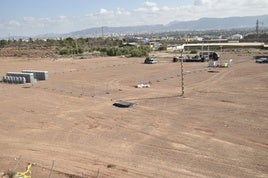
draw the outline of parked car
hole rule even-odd
[[[256,58],[256,63],[268,63],[268,58],[258,58],[257,60]]]
[[[177,56],[173,57],[173,61],[174,63],[177,62],[181,62],[179,61],[183,60],[183,56],[181,56],[175,57]]]
[[[179,60],[179,58],[177,57],[173,57],[173,62],[178,62]]]
[[[220,56],[218,53],[211,51],[210,52],[206,51],[201,51],[203,52],[199,52],[199,54],[200,58],[204,61],[208,61],[211,60],[215,61],[219,60]]]
[[[197,55],[193,57],[189,57],[188,55],[188,57],[183,59],[184,62],[204,62],[205,60],[205,59],[200,57]]]
[[[156,57],[146,57],[145,61],[143,62],[146,64],[154,64],[158,62]]]
[[[220,57],[220,55],[218,53],[214,52],[213,52],[209,55],[209,59],[211,59],[215,61],[218,61]]]

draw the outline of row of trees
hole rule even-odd
[[[54,49],[56,54],[63,55],[72,55],[76,54],[77,55],[89,52],[94,52],[98,51],[105,56],[113,56],[126,55],[134,57],[148,56],[150,49],[149,45],[143,44],[139,44],[136,46],[123,46],[123,44],[127,40],[122,40],[110,38],[82,38],[76,39],[69,37],[68,38],[56,40],[57,39],[52,39],[42,40],[38,39],[34,40],[31,37],[27,40],[18,39],[20,40],[0,40],[0,48],[9,47],[15,47],[18,49],[42,49],[47,48]]]
[[[131,46],[113,47],[93,47],[89,50],[91,50],[91,52],[97,51],[101,52],[101,54],[109,56],[119,56],[123,55],[127,56],[136,57],[148,56],[150,51],[150,47],[147,45],[142,45],[140,46]]]

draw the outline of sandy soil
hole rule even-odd
[[[172,63],[170,58],[161,58],[158,64],[149,65],[143,64],[143,58],[98,58],[78,60],[66,59],[53,60],[45,59],[10,58],[4,57],[0,58],[0,76],[9,71],[19,71],[26,69],[49,70],[49,80],[30,84],[16,85],[0,83],[0,172],[9,169],[24,170],[28,162],[36,164],[32,169],[32,177],[48,177],[54,159],[54,165],[51,177],[60,177],[136,178],[143,177],[149,178],[202,177],[243,177],[247,178],[260,177],[268,177],[268,109],[268,64],[256,64],[250,55],[230,53],[223,55],[223,59],[233,59],[233,65],[229,68],[217,68],[212,72],[208,72],[207,63],[184,63],[185,79],[185,97],[180,97],[180,78],[176,75],[181,72],[179,63]],[[137,103],[133,108],[118,108],[112,105],[115,101],[120,99]],[[139,83],[145,83],[152,82],[151,88],[134,88]]]

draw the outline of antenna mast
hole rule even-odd
[[[256,32],[258,36],[259,34],[259,20],[257,18],[256,25]]]

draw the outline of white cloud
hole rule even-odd
[[[145,3],[144,1],[144,5],[148,7],[153,7],[157,6],[157,4],[153,2],[146,1]]]
[[[60,17],[58,18],[63,20],[68,18],[65,16],[58,16]]]
[[[150,24],[166,24],[174,20],[179,21],[193,20],[205,17],[218,17],[241,16],[247,16],[267,14],[268,4],[268,0],[241,0],[237,1],[231,0],[195,0],[192,4],[177,6],[171,6],[156,4],[153,0],[144,2],[140,7],[133,9],[125,9],[120,7],[113,9],[108,9],[102,8],[98,11],[89,13],[83,16],[72,17],[64,15],[56,17],[44,17],[40,18],[32,17],[22,17],[20,20],[14,19],[2,24],[0,32],[4,31],[18,34],[30,32],[26,35],[33,34],[52,33],[50,32],[62,33],[94,27],[107,26],[126,26]]]
[[[162,7],[162,10],[167,11],[171,10],[172,8],[167,7],[169,6],[166,6]]]
[[[266,0],[241,0],[237,1],[231,0],[195,0],[194,3],[194,5],[199,6],[205,6],[222,7],[223,9],[230,8],[235,8],[239,9],[240,7],[244,8],[245,7],[249,9],[250,8],[259,7],[263,7],[267,9],[268,7],[268,1]]]
[[[217,2],[221,0],[195,0],[194,3],[194,5],[201,6],[210,6],[214,4],[215,4],[219,3]]]
[[[35,20],[35,18],[33,17],[23,17],[23,20],[26,22],[31,22]]]
[[[12,20],[8,22],[8,25],[11,27],[18,27],[22,25],[17,21],[13,20]]]
[[[148,10],[145,8],[141,8],[143,7],[135,9],[132,11],[137,12],[144,12]]]
[[[104,14],[108,13],[108,10],[107,10],[103,8],[101,8],[99,12],[100,14]]]
[[[120,15],[124,13],[122,11],[119,7],[118,9],[117,7],[116,14]]]
[[[151,10],[154,11],[159,11],[160,9],[158,7],[154,6],[154,8],[153,6]]]

